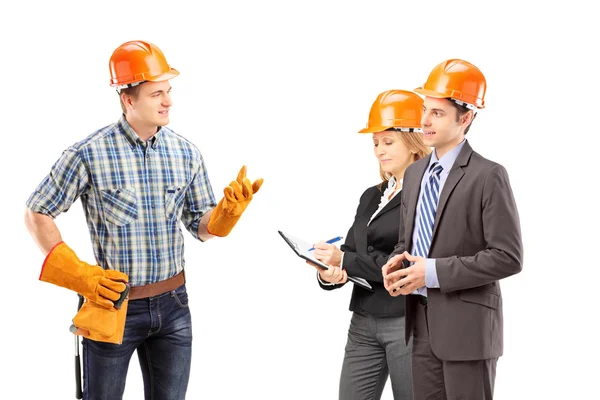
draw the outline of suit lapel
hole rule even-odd
[[[400,205],[401,193],[397,193],[384,207],[373,219],[371,222],[371,224],[382,215],[396,207]],[[375,208],[374,212],[378,208]]]
[[[381,190],[373,190],[368,198],[363,199],[359,207],[361,208],[360,215],[357,215],[356,220],[354,225],[357,232],[355,235],[355,245],[357,250],[362,251],[366,251],[367,247],[367,232],[368,228],[367,224],[373,213],[377,210],[380,198],[383,192],[387,187],[387,182],[382,185]]]
[[[440,195],[436,213],[432,235],[432,246],[439,223],[449,197],[460,180],[461,180],[465,173],[462,167],[466,166],[473,151],[468,142],[466,141],[450,171]]]
[[[403,191],[401,195],[406,196],[404,201],[407,206],[407,220],[405,226],[410,228],[405,230],[405,246],[409,253],[412,248],[412,241],[415,218],[417,210],[416,211],[423,176],[430,162],[431,155],[428,156],[418,161],[420,164],[415,164],[415,168],[417,168],[416,174],[412,177],[411,182],[405,182],[404,188],[409,187],[414,189],[409,192]]]

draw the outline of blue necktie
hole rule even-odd
[[[419,212],[419,219],[418,234],[415,253],[412,255],[427,258],[432,240],[432,235],[433,229],[439,197],[440,181],[440,175],[443,168],[437,161],[430,166],[431,175],[425,186],[422,194]]]

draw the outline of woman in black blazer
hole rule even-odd
[[[373,133],[374,151],[380,165],[381,183],[367,189],[361,196],[354,221],[341,248],[321,241],[315,244],[315,257],[331,266],[327,271],[318,270],[317,278],[321,287],[326,290],[338,289],[346,283],[348,275],[365,278],[373,286],[373,293],[354,284],[350,305],[352,314],[341,375],[339,393],[339,400],[363,400],[380,399],[389,375],[395,400],[412,400],[411,347],[404,344],[404,301],[391,297],[383,286],[381,269],[397,243],[400,220],[400,196],[403,174],[408,165],[430,153],[430,149],[423,144],[420,127],[423,100],[416,93],[400,90],[390,90],[380,94],[372,105],[367,126],[358,133]]]

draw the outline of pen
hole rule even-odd
[[[344,237],[340,236],[337,236],[339,237],[336,237],[326,241],[327,244],[331,244],[336,242],[342,239]],[[311,251],[315,250],[314,247],[312,247],[307,251]]]

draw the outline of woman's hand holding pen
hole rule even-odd
[[[332,244],[329,244],[323,241],[318,241],[314,246],[314,254],[317,259],[328,265],[338,267],[341,265],[342,252],[339,248]]]
[[[324,270],[318,268],[321,280],[331,283],[338,284],[342,284],[347,282],[347,272],[340,268],[342,256],[342,251],[331,243],[333,239],[328,242],[320,241],[313,245],[314,256],[320,261],[328,265],[330,269]]]

